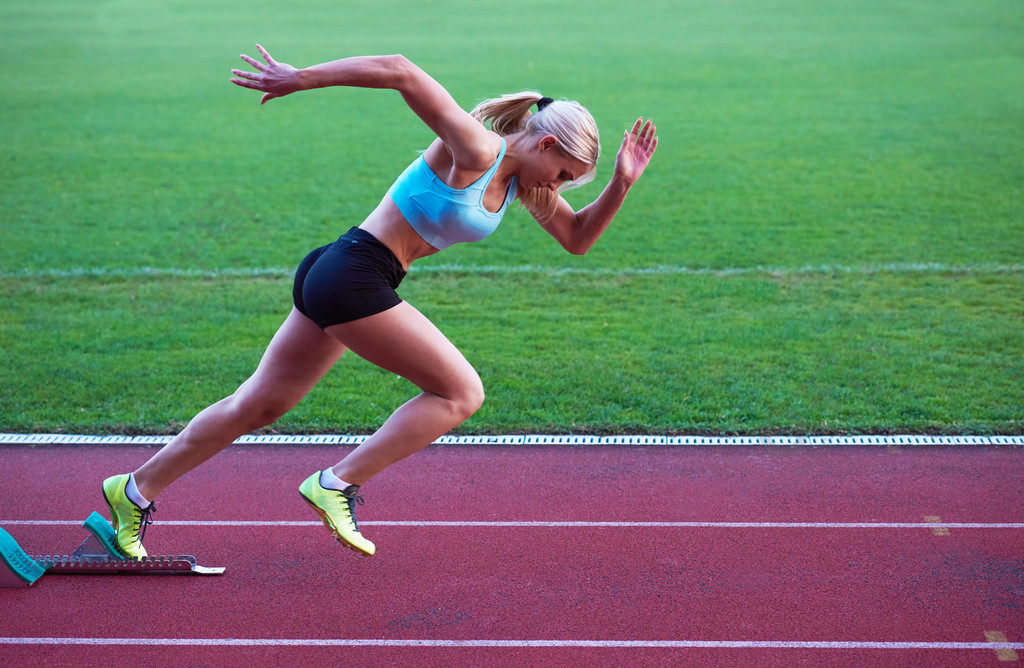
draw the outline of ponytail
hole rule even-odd
[[[490,122],[492,130],[501,136],[511,135],[524,129],[527,119],[532,115],[530,109],[544,97],[538,93],[528,91],[519,93],[502,95],[502,97],[483,101],[470,112],[472,116],[485,125]]]

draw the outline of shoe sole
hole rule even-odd
[[[323,523],[340,544],[362,556],[369,557],[374,554],[366,552],[344,538],[332,525],[328,515],[304,494],[300,491],[300,496],[320,517]]]

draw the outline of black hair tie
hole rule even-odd
[[[538,112],[542,111],[550,104],[554,101],[552,98],[547,97],[543,97],[536,103]]]

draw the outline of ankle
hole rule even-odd
[[[125,496],[136,505],[145,510],[152,502],[144,496],[140,491],[137,484],[134,473],[130,473],[125,490]]]
[[[322,488],[340,491],[344,491],[349,487],[353,486],[352,484],[343,480],[336,475],[332,469],[328,468],[323,470],[320,475],[320,484]]]

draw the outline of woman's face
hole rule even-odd
[[[557,140],[554,136],[546,135],[536,142],[531,158],[519,175],[520,182],[526,189],[541,188],[557,191],[565,182],[579,179],[591,168],[588,164],[565,154],[559,149]]]

